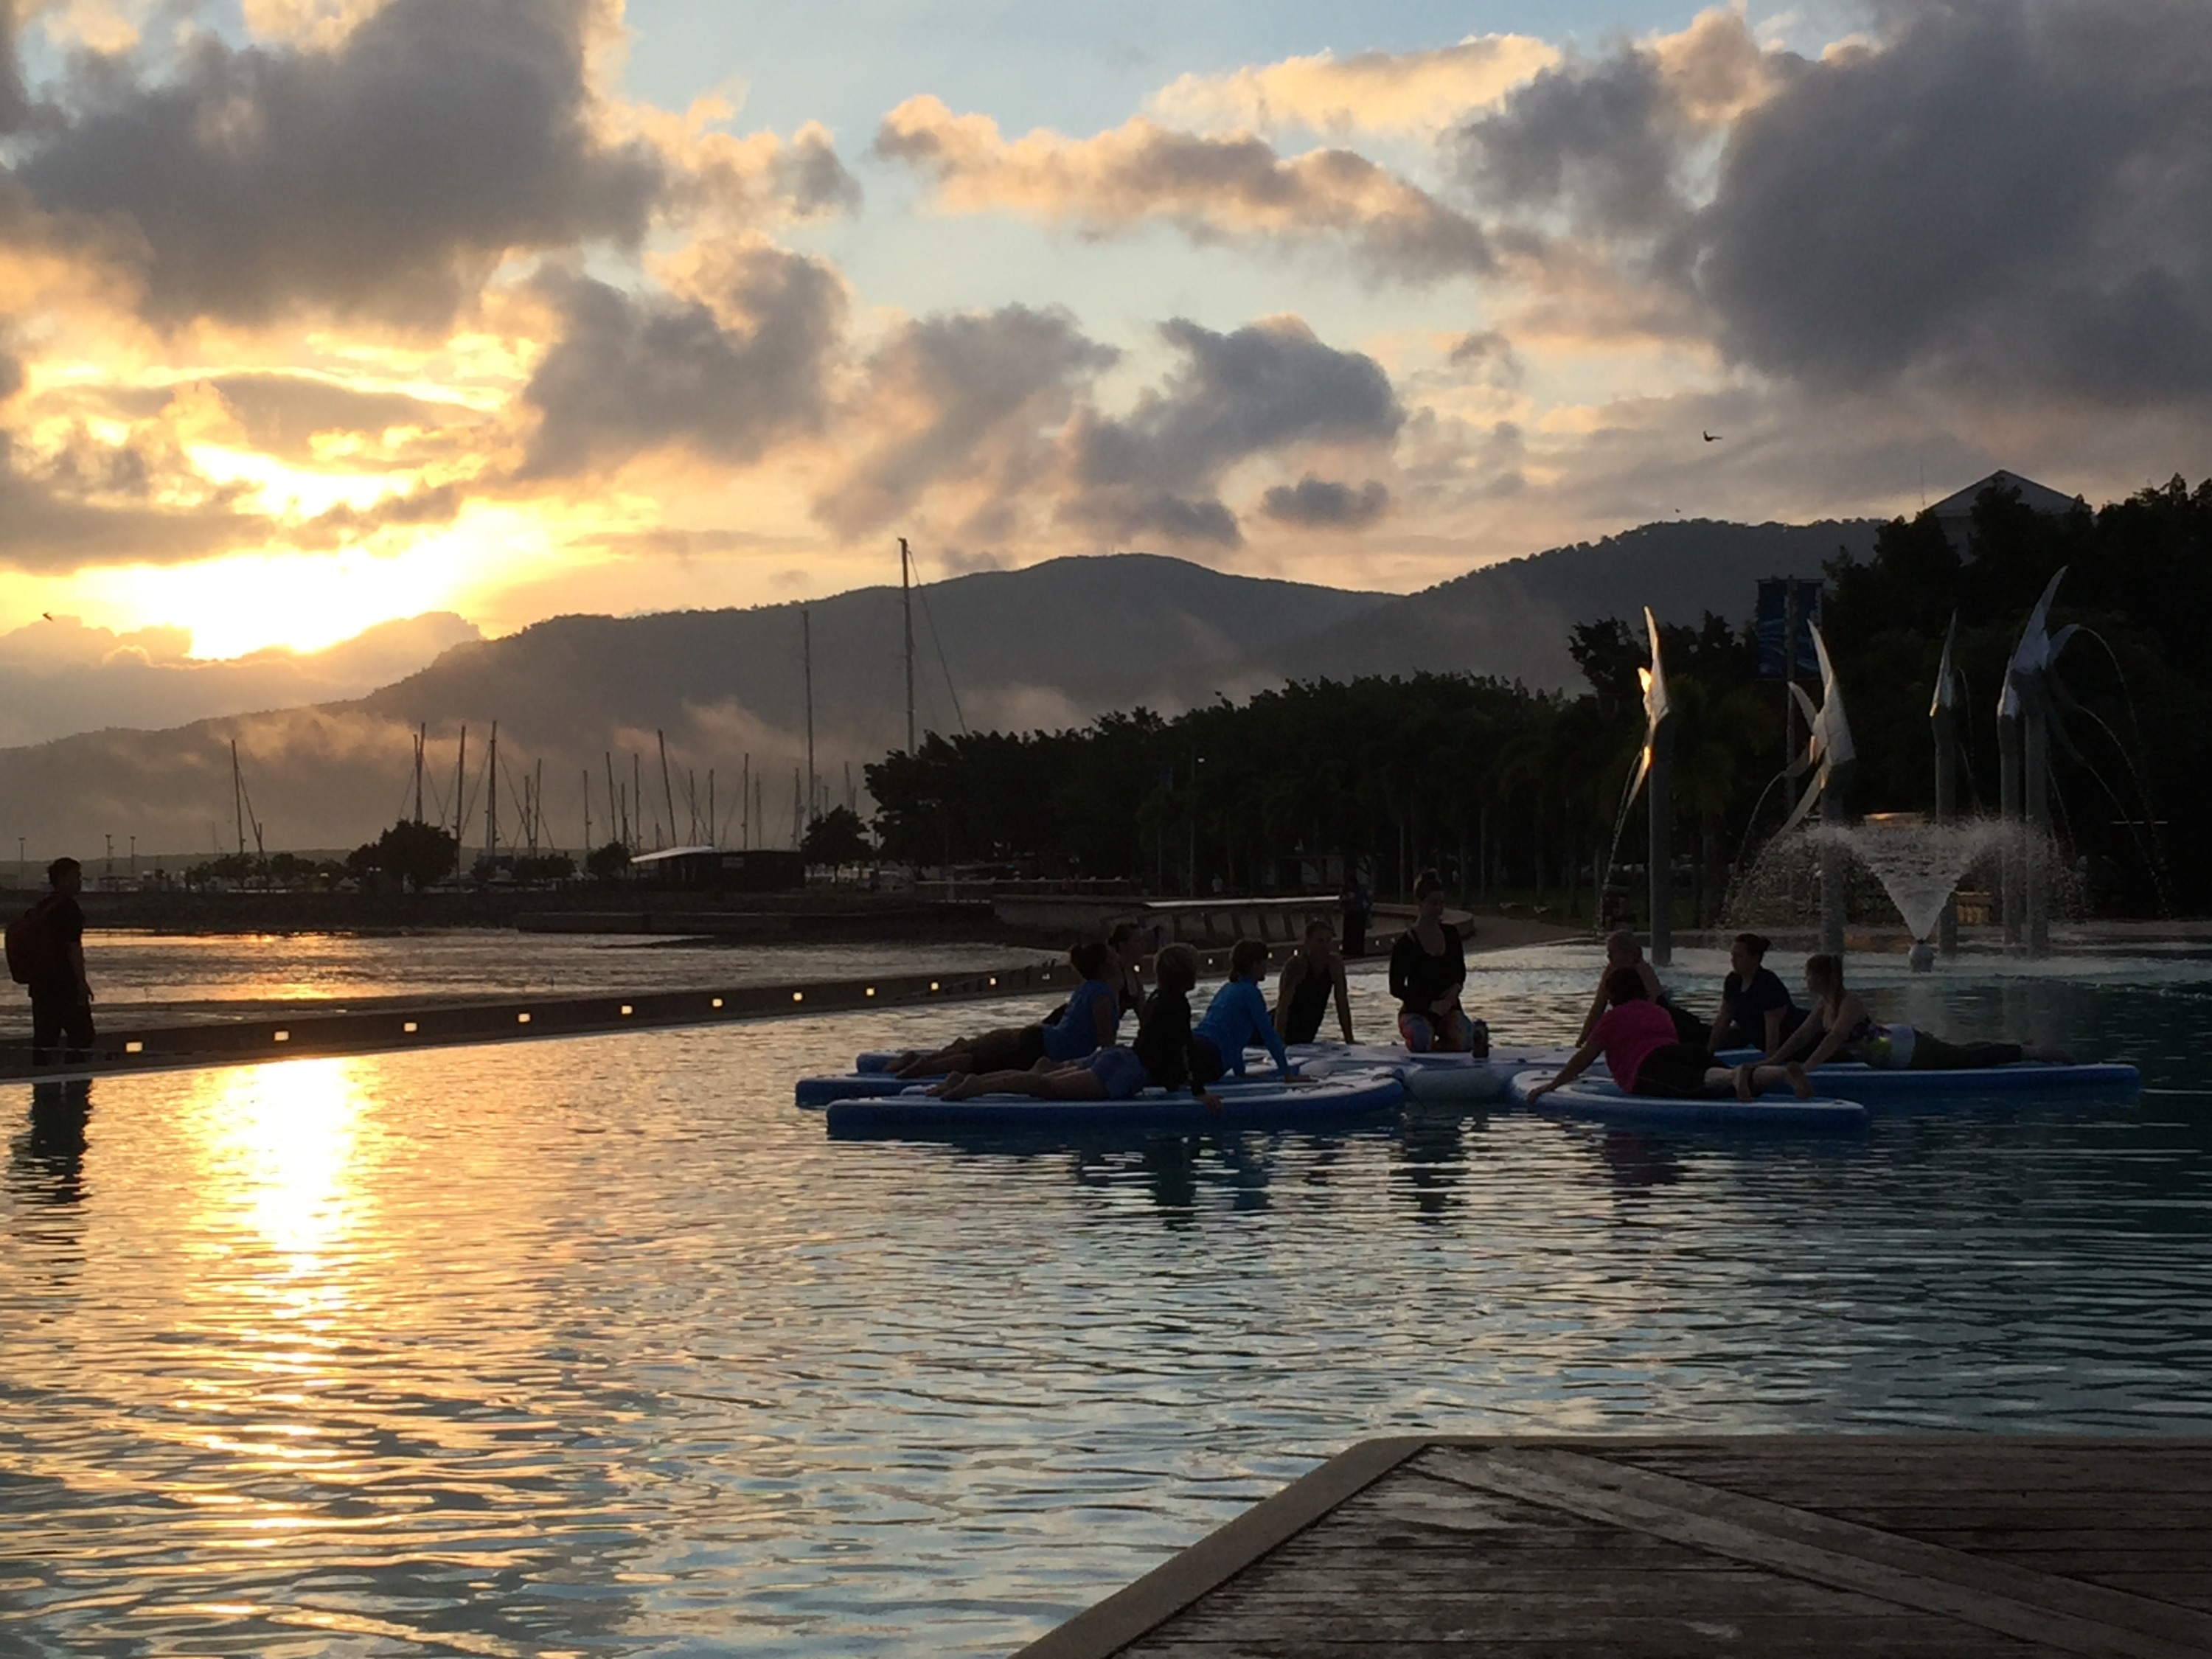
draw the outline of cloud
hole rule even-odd
[[[906,324],[872,355],[846,427],[860,453],[818,499],[817,515],[839,532],[853,533],[889,524],[931,490],[957,489],[963,497],[957,520],[961,534],[1003,534],[1009,505],[1048,473],[1055,456],[1050,436],[1067,421],[1082,388],[1119,355],[1085,337],[1066,312],[1016,305],[989,312],[937,315]]]
[[[1261,509],[1273,520],[1297,526],[1357,529],[1378,520],[1389,506],[1389,490],[1379,481],[1370,480],[1356,489],[1347,483],[1325,480],[1309,473],[1295,486],[1278,485],[1265,491]]]
[[[842,335],[847,304],[842,281],[826,264],[763,243],[727,249],[694,269],[702,297],[634,295],[573,272],[553,270],[539,276],[538,289],[557,319],[559,333],[521,395],[541,416],[520,475],[526,479],[571,475],[614,465],[648,450],[677,445],[722,461],[755,460],[777,441],[818,425],[827,407],[825,377]]]
[[[1730,354],[1757,368],[1814,384],[1864,386],[1911,373],[1984,391],[2038,390],[2111,405],[2144,397],[2202,400],[2212,385],[2212,122],[2203,95],[2212,79],[2212,9],[2177,0],[2007,0],[2002,3],[1938,3],[1900,11],[1878,48],[1832,54],[1735,125],[1713,196],[1698,217],[1698,280]]]
[[[1386,374],[1372,357],[1327,346],[1298,319],[1271,319],[1224,335],[1178,318],[1163,325],[1161,334],[1185,359],[1163,390],[1146,392],[1131,413],[1117,419],[1088,410],[1079,412],[1066,439],[1073,492],[1060,510],[1062,517],[1127,540],[1154,535],[1168,541],[1237,545],[1242,539],[1236,516],[1215,495],[1222,474],[1238,461],[1309,443],[1381,445],[1394,438],[1405,417]]]
[[[1488,270],[1494,260],[1487,239],[1474,221],[1352,150],[1326,148],[1285,159],[1268,142],[1248,133],[1206,135],[1175,131],[1142,118],[1085,140],[1040,130],[1009,142],[988,116],[956,116],[937,98],[911,98],[884,118],[873,146],[878,156],[908,164],[933,182],[937,205],[951,212],[1011,211],[1096,237],[1125,233],[1152,221],[1172,225],[1195,240],[1340,241],[1372,269],[1400,281],[1424,282]]]
[[[268,526],[233,511],[229,492],[202,489],[197,501],[157,503],[150,486],[160,464],[131,445],[110,446],[78,440],[45,453],[30,452],[10,433],[0,430],[0,570],[57,574],[104,563],[173,564],[264,541]]]
[[[1478,201],[1502,211],[1564,216],[1580,229],[1607,237],[1646,234],[1675,225],[1692,210],[1698,147],[1747,110],[1771,96],[1801,60],[1759,47],[1739,12],[1717,10],[1701,15],[1686,32],[1652,41],[1627,44],[1599,58],[1571,58],[1555,64],[1460,129],[1455,138],[1459,177]]]
[[[319,653],[266,650],[238,659],[204,662],[189,658],[191,634],[181,628],[151,628],[122,634],[87,625],[65,614],[0,635],[0,745],[40,743],[76,732],[112,726],[171,728],[208,717],[361,696],[422,668],[451,646],[481,637],[474,625],[451,613],[435,613],[379,625]]]
[[[1202,131],[1241,130],[1273,133],[1297,128],[1340,136],[1358,131],[1429,134],[1465,117],[1559,60],[1558,49],[1531,36],[1496,34],[1472,37],[1450,46],[1399,53],[1369,51],[1340,60],[1327,52],[1217,75],[1183,74],[1148,100],[1146,111],[1164,125]]]

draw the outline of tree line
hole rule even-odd
[[[1510,894],[1588,916],[1644,727],[1636,669],[1647,660],[1636,594],[1621,594],[1620,615],[1574,628],[1570,643],[1587,689],[1562,694],[1466,673],[1303,682],[1168,718],[1143,708],[1109,714],[1078,730],[929,736],[866,769],[883,854],[921,864],[994,864],[1036,876],[1126,878],[1157,892],[1274,891],[1312,881],[1335,860],[1363,863],[1379,893],[1405,893],[1419,869],[1437,866],[1469,899]],[[2098,510],[2039,515],[2007,490],[1984,492],[1962,549],[1930,513],[1886,525],[1866,561],[1840,556],[1826,568],[1822,622],[1859,752],[1850,805],[1862,811],[1930,810],[1935,784],[1929,706],[1947,629],[1957,616],[1956,661],[1967,687],[1962,805],[1994,813],[1999,795],[1996,709],[2005,665],[2044,585],[2066,568],[2051,623],[2082,623],[2059,667],[2073,701],[2052,755],[2056,831],[2084,866],[2099,908],[2138,915],[2212,906],[2212,875],[2179,852],[2212,801],[2212,656],[2201,636],[2212,607],[2212,479],[2192,489],[2180,478]],[[1679,900],[1701,921],[1719,919],[1733,872],[1786,813],[1784,690],[1761,678],[1751,623],[1709,615],[1698,625],[1662,629],[1662,648],[1676,728],[1673,797]],[[1640,805],[1621,840],[1624,865],[1644,844]]]

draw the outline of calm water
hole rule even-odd
[[[789,1103],[792,1075],[939,1028],[928,1015],[837,1018],[98,1082],[82,1121],[12,1088],[0,1251],[0,1653],[20,1654],[1003,1654],[1358,1437],[1416,1429],[2033,1429],[2212,1433],[2212,963],[2174,956],[2012,975],[1984,963],[1927,986],[1869,968],[1880,1002],[1959,1036],[2027,1032],[2142,1061],[2153,1086],[2141,1108],[2096,1115],[2032,1110],[1881,1121],[1865,1137],[1818,1140],[1649,1138],[1510,1116],[1430,1118],[1365,1133],[1064,1146],[834,1144]],[[1477,996],[1503,1039],[1569,1035],[1595,957],[1577,951],[1480,960]],[[1720,964],[1699,957],[1673,977],[1694,997]],[[1360,1018],[1380,1035],[1381,996],[1365,980]]]
[[[363,1000],[532,994],[572,995],[853,977],[872,973],[993,967],[1042,955],[1002,944],[863,945],[843,944],[727,947],[698,940],[622,935],[528,935],[489,929],[452,929],[368,937],[331,933],[184,935],[97,929],[86,936],[88,973],[96,990],[95,1016],[118,1026],[148,1021],[243,1017],[270,1004],[328,1003],[336,1007]],[[27,1003],[16,996],[0,1000],[0,1036],[21,1036],[28,1030]]]

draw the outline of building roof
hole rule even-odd
[[[1954,521],[1963,527],[1970,522],[1976,502],[1984,490],[1993,488],[2017,490],[2022,504],[2033,512],[2048,514],[2065,514],[2081,504],[2080,497],[2070,497],[2022,476],[1999,470],[1935,503],[1929,509],[1948,528]]]

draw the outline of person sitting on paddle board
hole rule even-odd
[[[1031,1068],[1042,1060],[1062,1062],[1082,1059],[1117,1039],[1120,1018],[1121,964],[1105,943],[1094,940],[1078,945],[1069,953],[1069,960],[1082,979],[1063,1009],[1051,1020],[1025,1026],[1001,1028],[956,1041],[933,1052],[908,1051],[890,1069],[900,1077],[913,1079]]]
[[[1215,994],[1194,1032],[1194,1048],[1200,1065],[1199,1081],[1207,1085],[1224,1076],[1243,1077],[1245,1048],[1249,1043],[1264,1046],[1274,1060],[1282,1078],[1286,1081],[1297,1076],[1258,982],[1267,960],[1268,948],[1263,941],[1240,938],[1231,949],[1229,979]]]
[[[1140,1013],[1146,1003],[1143,968],[1146,960],[1153,955],[1158,944],[1154,930],[1127,921],[1116,923],[1107,935],[1107,943],[1115,956],[1118,980],[1117,994],[1119,1012],[1123,1014]]]
[[[1354,1042],[1344,958],[1336,951],[1334,931],[1327,920],[1317,917],[1308,922],[1301,945],[1288,959],[1279,978],[1273,1021],[1287,1044],[1314,1042],[1332,995],[1345,1043]]]
[[[1615,1082],[1626,1092],[1648,1097],[1680,1099],[1723,1097],[1731,1091],[1747,1102],[1775,1083],[1786,1080],[1800,1098],[1809,1098],[1813,1092],[1803,1067],[1798,1065],[1714,1066],[1704,1047],[1679,1042],[1670,1012],[1650,999],[1644,977],[1629,965],[1616,969],[1605,983],[1611,1006],[1559,1073],[1529,1092],[1529,1103],[1574,1081],[1602,1054]]]
[[[1675,1030],[1674,1042],[1705,1046],[1711,1037],[1707,1026],[1687,1011],[1677,1008],[1652,965],[1645,958],[1634,932],[1623,927],[1607,934],[1605,944],[1606,961],[1578,1041],[1587,1042],[1611,1002],[1608,988],[1612,974],[1624,969],[1633,969],[1644,986],[1646,998],[1668,1013]]]
[[[1154,968],[1157,988],[1146,1004],[1132,1047],[1104,1046],[1086,1059],[1057,1066],[1041,1061],[1036,1068],[949,1077],[929,1092],[942,1098],[963,1099],[988,1094],[1013,1094],[1048,1099],[1130,1099],[1149,1085],[1172,1091],[1186,1089],[1208,1108],[1218,1109],[1221,1102],[1200,1085],[1188,994],[1197,983],[1198,957],[1188,945],[1171,945],[1158,953]]]
[[[1724,981],[1720,1009],[1711,1026],[1708,1048],[1716,1054],[1731,1041],[1758,1048],[1770,1059],[1808,1018],[1806,1012],[1797,1007],[1780,977],[1762,964],[1771,943],[1761,935],[1747,932],[1735,936],[1730,951],[1731,971]]]
[[[1463,944],[1457,929],[1443,923],[1444,892],[1442,878],[1432,869],[1420,872],[1413,889],[1419,911],[1415,921],[1392,948],[1389,969],[1389,989],[1401,1003],[1398,1022],[1401,1037],[1412,1053],[1487,1053],[1487,1028],[1468,1017],[1460,1002],[1467,975]]]
[[[2072,1058],[2059,1049],[2040,1043],[1984,1042],[1954,1043],[1908,1024],[1876,1023],[1859,997],[1845,987],[1842,958],[1825,952],[1807,959],[1805,981],[1814,1005],[1809,1015],[1775,1057],[1784,1059],[1809,1048],[1805,1067],[1813,1070],[1834,1059],[1854,1060],[1887,1069],[1936,1070],[1979,1069],[2016,1064],[2024,1059],[2051,1065],[2072,1065]]]

